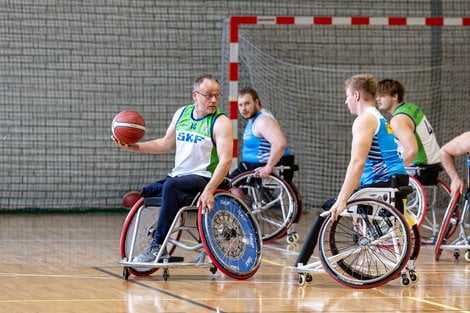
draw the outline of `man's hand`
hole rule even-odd
[[[463,194],[464,186],[465,185],[463,180],[459,177],[457,179],[457,177],[454,179],[452,179],[450,189],[451,187],[451,196],[453,197],[458,193]]]
[[[202,206],[203,213],[210,211],[214,206],[214,196],[212,192],[205,190],[204,190],[200,196],[198,200],[198,205]]]
[[[262,167],[255,169],[255,173],[259,175],[261,178],[265,178],[269,176],[272,173],[273,167],[266,165],[263,167]]]
[[[126,144],[122,142],[113,135],[111,135],[112,140],[119,146],[123,149],[129,151],[134,151],[136,146],[135,144],[131,145]]]
[[[333,205],[330,210],[333,220],[336,221],[339,216],[346,208],[346,202],[344,201],[339,201],[337,200]]]

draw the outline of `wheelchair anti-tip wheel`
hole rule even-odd
[[[120,253],[121,259],[127,259],[132,262],[128,257],[132,258],[140,254],[148,247],[151,240],[152,240],[153,226],[157,220],[160,211],[160,207],[148,206],[144,206],[144,198],[140,198],[135,204],[129,212],[124,223],[120,240]],[[158,268],[138,267],[123,268],[123,277],[127,280],[130,274],[137,276],[148,276],[158,270]],[[182,234],[181,229],[172,233],[171,237],[177,240],[179,240]],[[167,248],[170,255],[171,255],[177,246],[171,246]],[[132,252],[132,256],[130,256],[132,245],[134,234],[135,236],[135,244]],[[184,215],[178,222],[179,224],[184,223]],[[139,225],[137,231],[136,228],[137,224]]]
[[[284,236],[294,221],[298,217],[297,210],[296,195],[288,183],[278,176],[271,174],[265,178],[261,178],[253,171],[240,174],[232,180],[232,185],[243,190],[244,194],[243,200],[251,210],[259,225],[262,236],[263,242],[271,242]]]
[[[207,212],[203,212],[200,207],[198,211],[198,221],[200,238],[209,257],[215,266],[222,272],[228,276],[237,279],[246,279],[254,275],[260,266],[262,251],[262,240],[258,225],[255,219],[245,204],[233,195],[228,192],[222,191],[217,191],[214,195],[214,208]]]
[[[326,272],[334,279],[343,285],[355,288],[373,288],[384,284],[398,277],[410,258],[411,250],[411,244],[410,229],[405,219],[401,213],[389,204],[375,199],[356,199],[349,202],[345,211],[334,222],[331,216],[327,217],[323,224],[320,232],[319,241],[320,260]]]

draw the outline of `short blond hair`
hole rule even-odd
[[[371,74],[367,73],[365,74],[358,74],[351,77],[345,81],[345,89],[349,88],[354,92],[360,92],[366,101],[370,101],[375,99],[376,97],[378,85],[378,80]]]

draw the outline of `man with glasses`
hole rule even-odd
[[[230,175],[231,178],[249,170],[255,169],[258,174],[263,178],[270,175],[274,166],[280,161],[283,156],[289,155],[289,151],[286,147],[286,139],[277,121],[270,112],[262,108],[260,99],[256,91],[252,87],[247,87],[239,91],[238,100],[238,109],[242,117],[248,120],[247,124],[244,131],[242,153],[242,161],[237,168]]]
[[[213,193],[224,181],[231,165],[233,141],[231,121],[219,109],[220,89],[220,84],[214,76],[207,74],[199,77],[195,80],[192,95],[194,103],[180,108],[176,111],[164,137],[144,142],[128,145],[123,144],[113,137],[114,141],[127,151],[156,154],[168,153],[175,149],[175,166],[165,179],[144,186],[141,192],[143,198],[149,197],[162,196],[162,201],[156,229],[149,247],[142,253],[134,258],[133,262],[150,262],[154,261],[174,219],[178,210],[182,207],[189,204],[199,192],[198,204],[209,211],[214,205]],[[167,253],[163,253],[168,257]]]

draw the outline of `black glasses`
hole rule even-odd
[[[198,90],[195,90],[195,92],[203,96],[207,100],[211,100],[214,96],[217,101],[220,97],[220,94],[210,94],[204,93]]]

